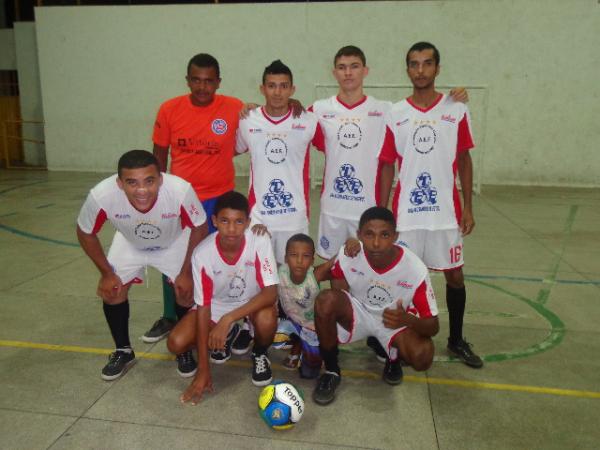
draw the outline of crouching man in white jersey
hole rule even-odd
[[[192,251],[208,232],[205,212],[191,185],[179,177],[160,173],[158,162],[152,153],[142,150],[133,150],[124,154],[118,161],[118,173],[102,181],[91,190],[78,216],[77,236],[82,247],[101,273],[97,294],[103,299],[103,310],[116,346],[116,351],[109,356],[109,362],[102,370],[102,379],[109,381],[120,377],[136,359],[130,343],[128,326],[129,314],[128,294],[131,283],[142,283],[146,266],[153,266],[173,281],[178,301],[185,303],[191,301],[193,289],[191,262]],[[117,229],[107,257],[103,250],[97,234],[107,219]],[[192,355],[178,355],[178,360]]]
[[[463,271],[463,237],[471,233],[475,224],[472,209],[472,162],[469,150],[474,147],[468,110],[466,106],[435,90],[435,80],[440,70],[438,50],[431,43],[419,42],[411,47],[406,56],[407,73],[413,85],[413,96],[394,104],[387,120],[388,129],[392,131],[400,168],[393,206],[397,219],[400,243],[407,246],[421,258],[430,269],[444,272],[447,284],[446,299],[450,324],[450,334],[447,347],[449,351],[470,367],[481,368],[484,362],[473,351],[462,335],[466,296]],[[457,170],[461,183],[463,202],[463,211],[455,181]]]
[[[171,352],[180,353],[196,347],[198,352],[198,370],[192,383],[180,397],[182,402],[190,401],[195,405],[206,391],[212,391],[212,381],[209,360],[217,364],[226,362],[231,356],[231,345],[239,331],[238,320],[248,317],[254,328],[253,364],[252,381],[254,385],[261,386],[271,383],[272,374],[267,351],[273,340],[277,323],[276,301],[278,280],[277,269],[270,240],[267,236],[256,235],[249,231],[248,200],[241,194],[232,190],[217,199],[212,219],[217,231],[204,240],[194,252],[192,259],[195,307],[180,320],[170,334],[167,345]],[[209,359],[209,349],[213,350]]]
[[[320,352],[325,365],[325,372],[321,375],[313,392],[313,399],[317,404],[326,405],[334,400],[335,391],[341,380],[341,373],[338,361],[338,343],[348,343],[374,336],[389,356],[382,377],[388,384],[399,384],[402,380],[401,359],[418,371],[428,370],[433,360],[434,348],[432,338],[439,330],[437,306],[426,266],[409,250],[395,244],[397,238],[396,225],[392,212],[383,207],[371,207],[362,214],[359,222],[358,237],[363,248],[355,257],[345,256],[345,248],[341,248],[331,273],[332,278],[337,278],[344,285],[342,290],[332,289],[322,291],[315,300],[315,324],[320,346]]]

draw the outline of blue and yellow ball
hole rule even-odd
[[[303,414],[304,410],[304,400],[302,392],[293,385],[282,381],[275,381],[263,389],[258,399],[259,413],[268,426],[276,430],[282,430],[291,428],[299,421]]]

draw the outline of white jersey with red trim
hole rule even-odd
[[[332,276],[339,279],[343,278],[348,282],[351,295],[361,302],[370,311],[380,314],[387,308],[395,308],[398,301],[400,300],[405,311],[421,318],[426,318],[438,315],[437,304],[427,268],[419,258],[409,250],[397,245],[399,251],[397,259],[387,268],[383,270],[376,269],[371,266],[365,254],[364,249],[355,257],[349,257],[344,254],[344,246],[340,250],[332,271]]]
[[[174,175],[162,173],[162,184],[159,189],[157,200],[150,210],[146,212],[141,212],[134,208],[127,198],[124,191],[118,186],[116,174],[100,182],[90,191],[77,219],[78,224],[82,231],[88,234],[96,234],[107,219],[136,249],[150,251],[168,248],[180,235],[185,226],[192,228],[202,225],[206,220],[206,214],[190,183]]]
[[[234,309],[246,303],[264,287],[279,284],[277,268],[270,240],[267,236],[257,236],[247,229],[244,235],[244,242],[234,262],[227,262],[223,257],[218,232],[210,235],[197,246],[192,257],[192,263],[194,282],[194,302],[201,306],[208,306],[214,303],[230,305],[229,310]]]
[[[441,94],[435,103],[425,110],[414,105],[409,98],[394,104],[387,120],[388,128],[393,132],[395,145],[400,161],[400,169],[393,203],[394,211],[397,216],[397,231],[403,231],[417,229],[438,230],[458,228],[461,216],[461,204],[455,181],[457,169],[457,159],[459,152],[466,151],[474,147],[471,132],[470,118],[467,106],[452,100],[449,96]]]
[[[251,160],[249,199],[252,223],[260,223],[275,231],[295,230],[308,225],[309,205],[309,145],[314,136],[317,123],[315,114],[304,112],[297,118],[292,117],[291,110],[284,116],[276,120],[268,116],[263,108],[257,108],[249,113],[248,117],[240,122],[237,134],[236,153],[250,152]]]
[[[376,205],[379,197],[379,173],[380,161],[392,163],[396,160],[392,149],[386,150],[383,146],[386,132],[385,117],[391,107],[391,102],[383,101],[367,96],[357,104],[350,106],[343,103],[335,96],[327,99],[319,100],[310,108],[316,114],[319,125],[313,143],[317,148],[325,153],[325,166],[321,202],[321,213],[346,219],[357,220],[365,209]]]

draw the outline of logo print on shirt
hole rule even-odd
[[[279,206],[283,208],[290,208],[293,204],[293,195],[289,192],[285,192],[285,186],[284,182],[280,179],[272,179],[269,184],[269,191],[263,196],[262,203],[265,208],[271,209],[275,208]],[[294,212],[292,211],[285,211],[288,212]]]
[[[349,122],[342,123],[338,130],[337,137],[340,146],[346,149],[352,149],[357,147],[360,143],[362,139],[362,132],[360,128],[356,123],[348,121]]]
[[[234,275],[231,280],[229,284],[229,289],[228,298],[240,298],[244,292],[246,287],[246,283],[244,279],[238,275]]]
[[[413,145],[416,151],[422,154],[427,154],[433,150],[436,142],[436,133],[434,128],[428,124],[424,124],[419,126],[413,133]]]
[[[363,189],[363,184],[361,180],[354,177],[355,173],[355,168],[350,164],[343,164],[339,170],[339,177],[335,178],[334,183],[334,189],[336,192],[341,194],[346,192],[351,193],[356,195],[360,193]]]
[[[227,123],[225,120],[221,119],[214,119],[211,127],[213,132],[218,135],[222,135],[226,133],[228,128]]]
[[[329,240],[324,236],[322,236],[320,240],[320,244],[322,248],[326,250],[329,248],[330,244]]]
[[[160,228],[150,223],[142,222],[137,225],[134,230],[135,236],[142,239],[151,240],[157,239],[161,236],[162,232]]]
[[[382,308],[392,303],[392,297],[390,293],[386,289],[382,287],[377,285],[372,285],[367,291],[367,296],[366,301],[368,305],[378,308]]]
[[[413,205],[419,206],[424,204],[433,205],[437,204],[437,189],[431,186],[432,181],[431,176],[428,172],[423,172],[417,176],[416,181],[417,187],[411,190],[410,201]]]
[[[265,149],[265,155],[268,161],[274,164],[279,164],[285,161],[287,156],[288,150],[286,143],[280,138],[274,138],[269,140],[266,144]]]

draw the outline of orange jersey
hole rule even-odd
[[[198,196],[202,200],[216,197],[234,188],[234,169],[233,160],[236,136],[239,120],[239,113],[243,105],[241,101],[232,97],[215,95],[213,102],[206,107],[194,106],[191,102],[189,95],[183,95],[164,102],[159,109],[153,131],[153,143],[162,147],[170,147],[171,159],[171,173],[180,177],[191,183]]]

